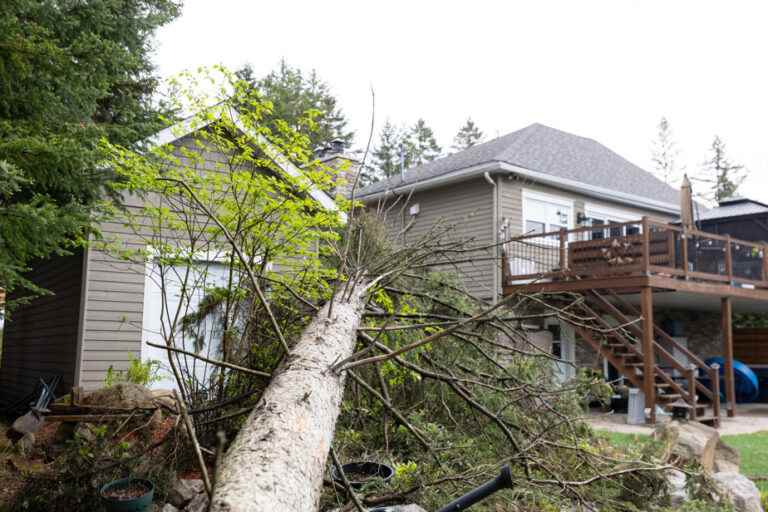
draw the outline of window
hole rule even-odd
[[[523,226],[525,234],[553,232],[572,227],[573,211],[572,201],[558,196],[523,190]],[[551,238],[556,239],[557,235]]]
[[[621,224],[627,222],[639,220],[641,214],[636,214],[624,210],[620,210],[609,206],[588,203],[585,209],[585,213],[591,224],[595,229],[591,231],[592,239],[604,239],[607,237],[618,237],[626,235],[640,234],[639,226],[634,225],[620,226],[615,226],[615,224]]]

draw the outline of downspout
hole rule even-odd
[[[487,170],[483,175],[484,179],[493,187],[492,196],[493,196],[492,209],[493,248],[494,254],[498,259],[499,255],[499,214],[500,202],[499,200],[500,188]],[[493,266],[492,291],[492,303],[495,304],[498,302],[500,287],[500,268],[494,260]]]

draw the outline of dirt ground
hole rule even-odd
[[[764,431],[768,431],[768,404],[762,403],[754,404],[737,404],[735,417],[731,418],[725,416],[725,409],[721,410],[723,414],[719,430],[721,435],[728,435],[747,434]],[[651,434],[654,429],[654,425],[630,425],[626,423],[626,414],[608,414],[600,412],[591,412],[587,422],[595,429],[613,432],[635,434]],[[668,418],[660,417],[659,422],[668,421]]]
[[[58,428],[58,423],[46,423],[37,434],[35,449],[31,457],[23,456],[17,452],[8,436],[10,422],[6,420],[0,420],[0,512],[6,512],[14,502],[30,476],[46,471],[48,462],[44,458],[45,449],[52,441]]]

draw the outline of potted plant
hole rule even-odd
[[[100,491],[100,495],[105,504],[106,512],[144,512],[148,510],[153,501],[154,491],[154,485],[150,480],[135,478],[125,478],[110,482],[103,486]]]

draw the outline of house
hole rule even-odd
[[[150,274],[152,269],[151,263],[121,259],[92,244],[87,248],[68,256],[56,257],[36,263],[28,276],[38,285],[53,292],[15,310],[10,321],[6,322],[0,364],[0,401],[12,402],[32,391],[39,379],[59,375],[63,378],[60,390],[67,393],[73,385],[87,390],[102,387],[109,367],[125,371],[131,358],[167,360],[165,352],[142,343],[153,333],[160,331],[159,286]],[[223,116],[230,116],[235,127],[251,140],[255,151],[260,151],[275,163],[275,167],[288,176],[301,178],[303,173],[260,135],[252,133],[240,120],[237,112],[221,107],[203,122],[196,118],[191,118],[161,131],[148,141],[155,146],[171,145],[175,156],[183,161],[191,151],[200,154],[203,172],[216,172],[218,162],[225,161],[229,157],[202,141],[199,134]],[[141,243],[118,217],[99,226],[105,238],[114,238],[118,243],[134,248]],[[345,217],[330,196],[308,183],[308,194],[321,207]],[[144,201],[135,196],[124,197],[124,205],[130,209],[142,206]],[[175,385],[169,373],[164,372],[158,386],[167,387]],[[328,165],[336,165],[341,157],[335,154],[327,157]],[[214,271],[209,278],[215,280],[219,277]]]
[[[718,207],[699,213],[696,217],[696,225],[703,231],[723,235],[728,235],[734,238],[758,242],[768,242],[768,205],[758,201],[742,197],[735,197],[720,201]]]
[[[735,415],[732,321],[733,312],[762,312],[768,304],[768,253],[766,246],[672,225],[680,216],[680,193],[594,140],[535,123],[520,130],[426,164],[362,189],[357,197],[369,206],[390,205],[387,221],[405,242],[414,241],[440,221],[453,226],[450,237],[473,240],[478,251],[454,266],[469,292],[489,300],[517,292],[576,293],[583,297],[581,312],[596,319],[609,334],[598,337],[588,330],[559,321],[544,321],[533,339],[566,362],[601,368],[605,375],[621,379],[642,391],[653,421],[657,405],[687,410],[688,416],[717,424],[720,417],[720,394],[709,388],[719,383],[718,368],[704,361],[713,356],[723,356],[728,415]],[[564,379],[572,375],[573,366],[565,363],[561,369]],[[675,325],[675,332],[667,333],[661,325]]]

